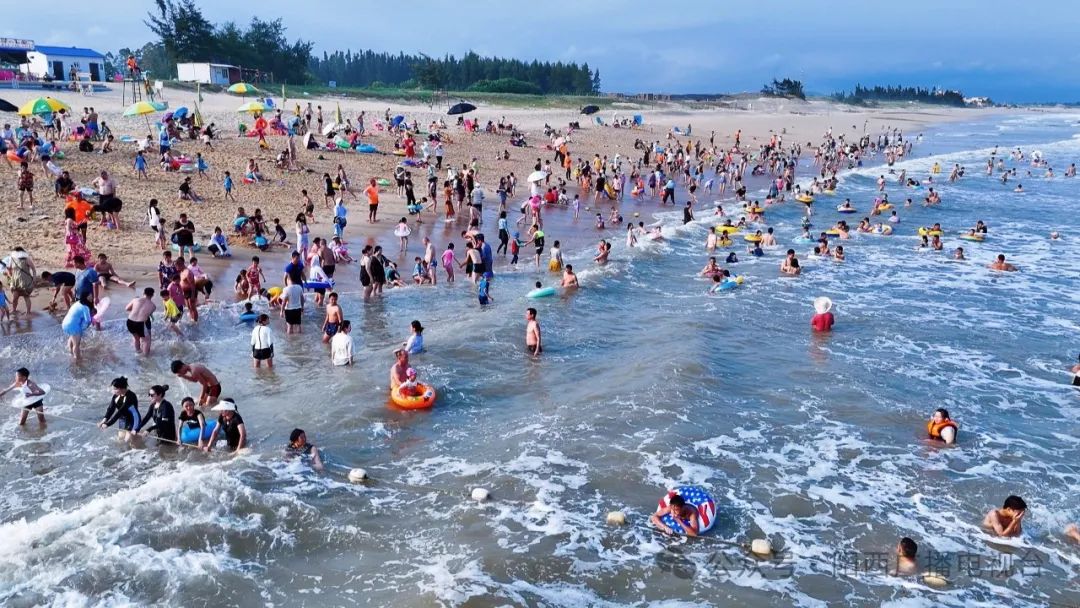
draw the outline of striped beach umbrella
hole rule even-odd
[[[244,104],[235,110],[240,113],[260,113],[269,111],[271,109],[263,103],[258,101],[253,101]]]
[[[39,97],[29,101],[18,109],[18,114],[24,116],[49,114],[62,110],[71,111],[70,107],[62,102],[51,97]]]
[[[257,88],[250,84],[242,82],[238,82],[228,87],[228,92],[243,95],[260,92]]]
[[[146,101],[140,101],[131,105],[124,110],[123,115],[127,117],[144,116],[148,129],[151,127],[148,119],[148,115],[161,111],[163,109],[160,105]]]

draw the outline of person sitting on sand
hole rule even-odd
[[[1018,271],[1018,268],[1014,265],[1005,261],[1005,255],[1000,253],[997,257],[995,262],[992,263],[987,267],[993,270],[1012,272]]]
[[[992,509],[986,515],[982,523],[983,527],[991,529],[994,535],[1001,537],[1018,537],[1022,532],[1022,520],[1026,514],[1027,504],[1020,496],[1010,495],[1005,500],[1001,509]]]

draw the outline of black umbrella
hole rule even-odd
[[[461,102],[453,106],[448,110],[447,114],[450,115],[464,114],[473,111],[477,109],[475,105],[465,102]]]
[[[597,105],[587,105],[582,108],[581,111],[582,114],[589,115],[593,114],[599,111],[600,109]]]
[[[0,99],[0,111],[7,112],[17,112],[18,107],[5,100]]]

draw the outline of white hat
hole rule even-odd
[[[225,399],[220,401],[217,405],[212,408],[212,411],[237,411],[235,403],[230,399]]]
[[[814,299],[814,307],[817,313],[822,314],[826,313],[830,311],[833,305],[831,299],[825,296],[821,296]]]

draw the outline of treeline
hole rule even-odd
[[[300,40],[290,43],[285,36],[285,28],[280,18],[266,22],[254,16],[246,29],[232,22],[216,25],[209,22],[192,0],[155,0],[157,12],[148,13],[145,23],[159,38],[168,62],[172,65],[168,73],[158,75],[162,77],[175,77],[176,62],[209,62],[229,64],[273,74],[276,81],[302,82],[307,79],[307,65],[314,44]]]
[[[905,101],[954,106],[965,106],[964,97],[961,91],[931,88],[904,86],[883,86],[865,87],[857,84],[852,92],[837,92],[832,96],[834,100],[845,103],[860,104],[876,101]]]
[[[155,0],[155,10],[148,13],[145,24],[159,39],[136,50],[125,48],[106,56],[109,75],[122,72],[127,55],[134,54],[143,68],[155,78],[175,78],[177,62],[208,62],[234,65],[244,69],[246,79],[251,71],[261,72],[255,80],[299,84],[336,82],[338,86],[419,88],[423,89],[544,94],[590,94],[599,92],[600,75],[586,64],[530,61],[480,56],[472,51],[460,58],[449,55],[439,58],[401,53],[380,53],[369,51],[323,53],[321,58],[312,54],[313,44],[304,40],[288,41],[282,19],[266,21],[254,16],[245,28],[231,21],[213,25],[202,13],[193,0]]]
[[[370,51],[355,52],[351,51],[324,53],[322,59],[312,57],[309,67],[316,81],[336,81],[338,85],[363,87],[394,86],[406,88],[421,87],[427,89],[471,90],[493,92],[587,94],[599,92],[600,82],[599,71],[591,71],[587,63],[579,66],[575,63],[526,61],[492,57],[482,57],[471,51],[459,59],[451,55],[436,59],[421,55],[378,53]]]
[[[785,78],[782,80],[773,79],[771,83],[764,85],[761,91],[762,95],[777,97],[790,97],[805,100],[806,96],[803,87],[803,83],[799,80]]]

